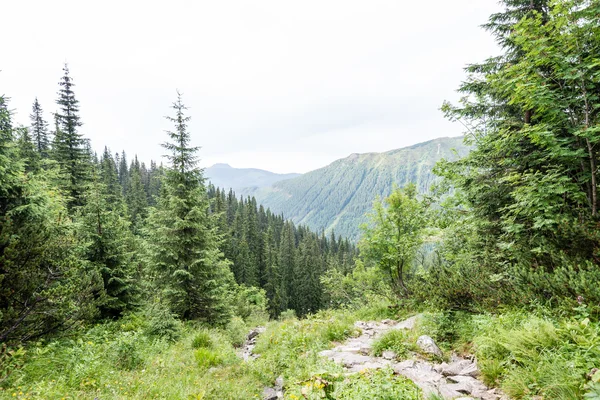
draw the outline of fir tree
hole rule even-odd
[[[129,171],[130,175],[128,181],[129,186],[126,193],[126,198],[132,229],[134,233],[139,233],[147,216],[147,198],[142,181],[141,171],[139,162],[136,155],[130,167]]]
[[[202,170],[197,167],[197,147],[190,147],[190,135],[187,129],[187,124],[190,118],[185,115],[186,108],[181,101],[181,96],[178,92],[178,99],[173,105],[175,116],[166,118],[175,124],[175,130],[167,132],[170,140],[163,145],[170,153],[168,159],[171,165],[167,170],[157,207],[151,213],[149,220],[149,237],[151,257],[150,265],[154,268],[156,275],[156,283],[169,301],[174,312],[186,319],[199,319],[214,323],[224,322],[229,312],[229,308],[226,298],[226,292],[232,280],[228,265],[218,246],[218,238],[213,217],[209,212],[210,205],[203,182]]]
[[[32,114],[30,114],[31,126],[31,131],[37,152],[44,158],[48,157],[49,152],[50,141],[48,135],[48,123],[44,120],[43,116],[43,112],[37,98],[36,98],[32,107]]]
[[[93,269],[100,275],[102,282],[102,289],[96,293],[96,299],[102,318],[115,318],[134,306],[138,288],[134,281],[133,256],[135,248],[134,241],[129,231],[128,222],[123,216],[122,202],[109,204],[108,199],[114,196],[103,182],[97,177],[92,181],[90,189],[86,193],[86,202],[80,213],[81,227],[80,236],[84,242],[83,257],[90,262]]]
[[[79,115],[79,106],[73,91],[74,84],[69,72],[67,64],[63,67],[64,74],[59,83],[60,87],[57,102],[59,109],[55,115],[57,128],[53,151],[54,156],[60,166],[63,177],[62,185],[70,198],[69,204],[71,208],[82,205],[82,195],[86,187],[89,176],[89,165],[88,142],[77,130],[82,125]]]

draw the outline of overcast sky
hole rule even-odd
[[[130,157],[136,154],[144,161],[160,158],[169,123],[164,118],[179,88],[192,118],[190,129],[194,144],[201,146],[202,166],[220,162],[237,167],[256,167],[278,172],[306,172],[356,152],[386,151],[438,137],[461,135],[461,126],[445,120],[439,109],[443,101],[457,99],[455,91],[464,76],[463,67],[499,52],[490,35],[479,27],[491,13],[500,10],[496,0],[441,0],[419,1],[387,0],[239,0],[101,1],[18,0],[2,4],[3,49],[0,58],[0,92],[10,97],[17,123],[29,124],[28,114],[37,95],[49,121],[56,108],[55,100],[64,61],[69,63],[84,124],[81,131],[99,152],[106,145],[114,152],[124,149]]]

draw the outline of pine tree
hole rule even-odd
[[[109,206],[112,204],[117,204],[120,209],[123,203],[122,190],[118,178],[117,164],[116,163],[107,147],[105,147],[100,162],[100,180],[106,187],[107,202]]]
[[[110,204],[107,200],[115,195],[110,192],[107,186],[97,176],[92,182],[86,194],[85,206],[81,208],[79,217],[81,221],[80,236],[84,242],[83,257],[90,262],[93,269],[100,275],[102,282],[101,290],[96,293],[96,300],[102,318],[114,318],[119,316],[125,311],[132,308],[135,304],[138,288],[134,280],[133,255],[135,248],[134,241],[129,231],[129,224],[123,216],[122,202]]]
[[[39,162],[40,156],[36,149],[31,137],[27,128],[23,127],[20,127],[15,129],[17,133],[17,143],[19,151],[19,156],[23,162],[25,166],[25,172],[31,172],[36,171],[40,168]]]
[[[139,233],[147,216],[147,198],[142,181],[141,170],[139,162],[136,155],[129,169],[129,173],[130,175],[128,181],[129,186],[126,193],[126,199],[131,223],[131,227],[134,233]]]
[[[167,157],[171,165],[167,170],[157,207],[152,210],[149,219],[149,238],[151,258],[150,263],[156,272],[156,283],[167,298],[174,312],[186,319],[198,319],[216,323],[224,322],[229,312],[226,294],[232,280],[227,262],[220,251],[214,218],[209,212],[210,206],[203,181],[202,170],[197,167],[197,147],[190,147],[190,135],[187,129],[187,124],[190,118],[185,115],[185,107],[178,92],[178,99],[173,105],[175,116],[166,118],[175,124],[175,130],[167,132],[170,140],[163,145],[170,153]]]
[[[320,278],[324,271],[323,263],[317,239],[312,233],[304,237],[298,249],[298,259],[295,265],[294,280],[293,289],[294,287],[293,307],[299,316],[303,316],[311,312],[315,312],[321,308],[322,304],[322,287]]]
[[[129,178],[130,176],[128,168],[127,157],[125,151],[123,151],[120,157],[118,167],[118,171],[119,181],[123,190],[123,194],[124,198],[127,195],[127,191],[129,187]]]
[[[19,155],[5,98],[0,95],[0,316],[0,342],[5,343],[24,341],[35,338],[65,327],[67,323],[71,325],[86,315],[93,307],[89,297],[94,287],[93,277],[87,274],[75,252],[76,239],[73,234],[73,226],[65,214],[64,199],[48,184],[50,180],[40,171],[28,172]]]
[[[30,114],[31,126],[31,131],[37,152],[44,158],[48,157],[49,151],[50,141],[48,135],[48,123],[44,120],[43,116],[43,112],[41,107],[36,96],[36,98],[32,107],[32,114]]]
[[[291,222],[286,222],[283,229],[281,237],[281,242],[279,248],[279,258],[278,263],[281,270],[282,278],[280,291],[282,300],[281,304],[284,310],[292,305],[293,303],[295,292],[294,284],[295,282],[294,276],[296,259],[296,245],[294,227]]]
[[[63,68],[64,74],[59,83],[60,87],[57,102],[59,109],[55,115],[57,128],[53,151],[54,156],[60,166],[63,177],[62,185],[70,199],[69,204],[71,208],[82,205],[82,196],[89,179],[89,165],[88,142],[77,130],[82,125],[79,115],[79,106],[73,91],[74,84],[69,72],[67,64]]]

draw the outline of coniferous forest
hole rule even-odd
[[[161,145],[167,156],[146,164],[135,155],[106,148],[98,155],[85,135],[74,77],[65,64],[54,104],[42,104],[33,98],[29,126],[15,123],[9,94],[0,96],[0,398],[39,399],[421,399],[425,400],[454,399],[600,399],[600,224],[598,191],[600,138],[600,2],[596,0],[502,0],[503,10],[490,16],[485,28],[496,40],[502,53],[466,67],[464,82],[457,83],[461,101],[444,103],[440,112],[465,126],[466,155],[436,162],[432,187],[425,191],[421,182],[378,182],[372,209],[361,219],[360,234],[349,239],[328,231],[313,231],[263,207],[256,199],[208,183],[200,166],[201,149],[193,146],[185,97],[175,91],[171,109],[164,110],[170,126]],[[317,199],[322,187],[307,174],[300,178]],[[334,190],[339,199],[351,199],[350,186],[340,184]],[[345,176],[340,181],[377,181],[361,168],[361,177]],[[369,169],[390,168],[383,152]],[[315,215],[331,205],[312,202]]]

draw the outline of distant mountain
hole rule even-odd
[[[283,213],[286,218],[292,219],[295,223],[304,224],[315,230],[324,229],[328,232],[332,230],[352,240],[357,240],[360,234],[359,225],[366,221],[365,214],[371,210],[373,202],[378,195],[382,197],[390,194],[394,184],[401,188],[411,182],[415,183],[420,192],[427,192],[432,184],[438,179],[432,172],[435,163],[441,159],[455,159],[466,154],[469,150],[463,143],[462,137],[456,138],[442,138],[383,153],[353,154],[346,158],[338,160],[327,166],[295,178],[274,183],[271,187],[264,187],[245,194],[253,194],[259,203],[277,213]]]
[[[228,190],[231,188],[238,194],[250,193],[257,189],[270,186],[277,182],[301,176],[295,173],[285,174],[279,174],[260,169],[246,168],[234,168],[227,164],[223,164],[219,163],[205,169],[204,175],[206,179],[216,186]]]

